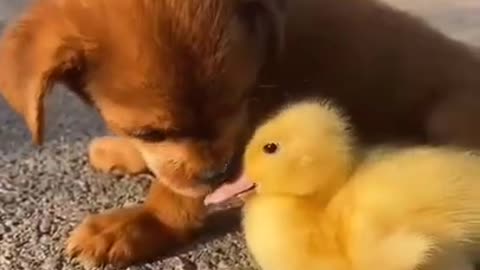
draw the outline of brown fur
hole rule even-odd
[[[332,97],[350,114],[360,136],[366,142],[400,141],[456,144],[480,148],[480,129],[476,122],[480,89],[480,60],[464,45],[447,38],[415,19],[377,3],[366,0],[285,1],[281,0],[121,0],[79,0],[75,1],[37,0],[16,23],[7,28],[0,45],[0,91],[12,107],[24,117],[36,143],[42,143],[43,125],[43,98],[55,82],[63,82],[83,99],[99,110],[110,129],[121,137],[97,139],[90,147],[90,159],[93,166],[104,171],[142,172],[149,168],[162,182],[153,185],[146,203],[137,207],[91,216],[74,231],[68,242],[68,253],[80,257],[82,262],[124,264],[153,258],[180,242],[201,225],[205,211],[200,199],[215,186],[202,180],[207,173],[220,171],[243,146],[251,130],[274,109],[286,102],[312,95]]]

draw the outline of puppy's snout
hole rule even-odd
[[[242,170],[241,157],[240,155],[235,155],[232,159],[219,169],[215,170],[208,170],[203,173],[201,179],[203,183],[211,186],[215,187],[219,186],[236,178]]]
[[[208,170],[203,173],[201,177],[201,181],[206,184],[212,186],[217,186],[221,184],[227,180],[228,176],[226,166],[220,170]]]

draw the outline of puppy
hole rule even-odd
[[[239,157],[252,130],[273,110],[285,102],[308,96],[325,96],[335,99],[352,117],[355,126],[366,143],[385,141],[403,141],[454,144],[475,147],[480,145],[480,131],[476,124],[480,62],[466,46],[446,37],[410,16],[371,0],[295,0],[182,0],[84,0],[80,1],[36,0],[17,21],[8,26],[0,42],[0,91],[9,104],[23,116],[36,144],[43,141],[43,99],[55,83],[61,83],[99,111],[108,126],[118,137],[98,138],[90,145],[89,153],[92,166],[105,172],[138,173],[150,170],[160,180],[153,184],[145,203],[132,208],[116,210],[88,217],[72,234],[67,243],[67,252],[84,263],[103,264],[127,264],[153,259],[177,245],[190,241],[193,233],[203,227],[205,215],[204,197],[227,180],[234,181],[240,170]]]

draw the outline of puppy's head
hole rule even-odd
[[[182,0],[125,0],[121,1],[95,0],[73,1],[41,0],[35,2],[18,21],[7,28],[0,43],[0,91],[10,105],[23,116],[35,143],[42,143],[44,105],[43,99],[55,83],[61,82],[100,112],[108,127],[116,134],[131,137],[137,145],[152,171],[163,181],[179,192],[194,196],[204,195],[213,187],[226,179],[233,165],[231,161],[243,144],[246,127],[247,106],[249,90],[255,82],[257,74],[268,57],[280,49],[282,41],[282,0]]]

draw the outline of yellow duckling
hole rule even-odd
[[[480,158],[459,149],[423,147],[397,149],[393,148],[372,149],[368,151],[357,149],[354,138],[350,132],[348,122],[334,106],[325,102],[305,101],[287,107],[259,128],[248,145],[245,154],[245,176],[256,185],[255,194],[248,198],[244,210],[244,228],[248,247],[257,263],[264,270],[389,270],[444,269],[459,270],[474,269],[471,252],[476,252],[476,245],[480,230]]]

